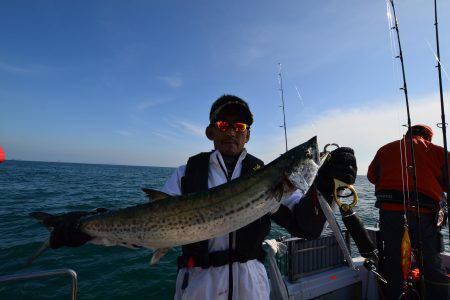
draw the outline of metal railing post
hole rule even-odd
[[[56,269],[58,270],[44,271],[30,273],[18,274],[0,276],[0,283],[5,282],[16,281],[20,281],[30,279],[40,278],[61,275],[70,275],[72,279],[71,299],[74,300],[76,299],[77,291],[77,274],[74,270],[70,269]]]

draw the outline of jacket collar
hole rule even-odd
[[[216,150],[211,154],[212,159],[210,159],[210,163],[212,163],[214,167],[221,169],[223,169],[226,173],[227,171],[223,158],[221,154],[218,150]],[[238,170],[238,166],[242,163],[243,159],[246,157],[247,153],[246,149],[244,148],[240,155],[238,159],[232,175],[231,178],[235,178],[234,173]]]

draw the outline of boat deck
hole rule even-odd
[[[354,268],[353,270],[345,260],[341,250],[337,245],[336,239],[331,235],[329,236],[323,236],[318,239],[310,241],[296,238],[292,238],[282,241],[288,248],[287,255],[277,261],[278,268],[282,271],[283,284],[278,284],[278,287],[271,279],[272,290],[285,289],[288,298],[293,300],[320,299],[322,300],[329,299],[337,300],[342,299],[358,299],[379,300],[379,293],[378,281],[375,274],[369,271],[363,266],[365,259],[361,256],[352,258]],[[450,270],[450,253],[446,252],[441,254],[442,260],[447,269]],[[287,299],[282,296],[284,292],[276,292],[271,294],[271,299]],[[376,230],[369,229],[372,238],[376,237]],[[350,237],[346,235],[348,249],[350,252]],[[269,272],[269,277],[274,275]]]

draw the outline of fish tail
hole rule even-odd
[[[36,219],[44,226],[48,229],[50,230],[54,228],[56,224],[60,221],[61,217],[52,215],[52,214],[47,213],[43,212],[33,212],[29,214],[32,217]]]

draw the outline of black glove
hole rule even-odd
[[[81,218],[89,215],[93,215],[98,213],[102,213],[108,211],[104,208],[98,208],[90,212],[78,211],[65,214],[59,216],[55,216],[55,219],[51,220],[51,226],[54,228],[50,236],[50,247],[53,249],[57,249],[64,246],[71,247],[78,247],[84,244],[92,239],[89,235],[82,232],[79,227],[79,222]]]
[[[356,160],[353,149],[346,147],[341,147],[332,151],[327,159],[323,164],[319,170],[318,175],[315,182],[317,189],[325,196],[330,196],[333,192],[334,184],[333,180],[334,178],[342,181],[348,184],[352,184],[355,182],[357,170]]]

